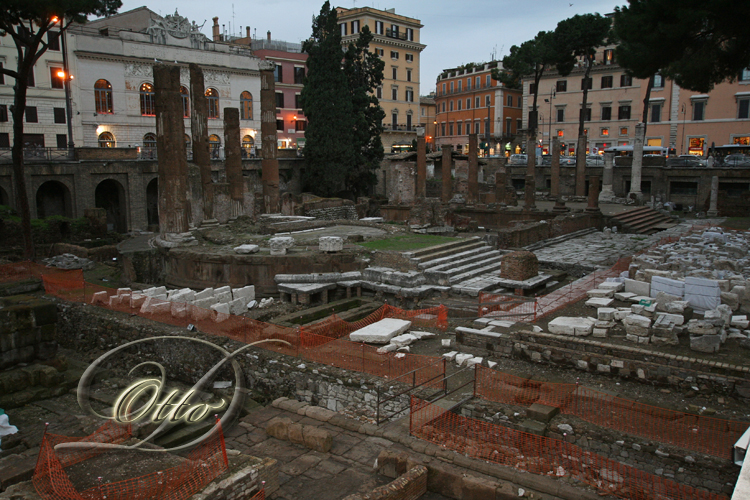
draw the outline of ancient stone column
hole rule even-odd
[[[479,202],[478,169],[478,141],[477,134],[469,134],[468,172],[468,190],[467,203],[474,204]]]
[[[707,212],[707,217],[716,217],[719,213],[717,208],[719,185],[719,176],[713,176],[711,181],[710,204],[709,210]]]
[[[535,176],[527,174],[525,177],[525,210],[536,210],[535,201]]]
[[[559,140],[557,137],[553,137],[551,149],[551,187],[550,198],[555,201],[553,212],[564,212],[568,210],[561,198],[560,191],[560,157]]]
[[[202,189],[203,211],[203,220],[200,226],[215,226],[219,224],[214,215],[214,194],[212,178],[208,135],[207,100],[205,96],[204,77],[203,72],[199,65],[192,63],[189,65],[190,79],[191,111],[191,138],[193,163],[199,167]]]
[[[635,200],[637,205],[643,204],[643,195],[641,189],[642,157],[643,153],[645,126],[643,123],[638,123],[635,128],[635,136],[633,146],[633,154],[631,170],[631,182],[630,191],[628,194],[628,198]]]
[[[277,147],[275,85],[273,71],[274,67],[272,62],[260,61],[261,90],[261,125],[262,147],[262,181],[265,213],[279,213],[279,168],[277,156]]]
[[[495,202],[503,206],[507,204],[506,174],[505,168],[501,167],[496,171],[495,176]]]
[[[527,145],[526,149],[527,153],[527,171],[526,175],[534,175],[536,159],[536,141],[534,137],[529,137],[527,140]]]
[[[240,137],[239,108],[224,108],[224,133],[225,155],[225,167],[227,183],[229,184],[230,198],[230,219],[235,219],[239,216],[244,214],[244,183],[243,179]]]
[[[184,127],[182,103],[180,92],[180,67],[158,64],[153,67],[155,99],[158,169],[159,213],[160,235],[156,243],[166,247],[170,247],[193,243],[197,243],[189,232],[190,209],[188,193],[188,169],[184,138]]]
[[[416,198],[419,199],[426,197],[426,176],[427,172],[426,167],[426,152],[425,139],[424,135],[419,135],[417,138],[417,174],[416,193]]]
[[[575,196],[585,196],[586,160],[586,155],[587,135],[585,134],[579,136],[576,152],[576,169],[575,192]]]
[[[448,203],[452,198],[452,180],[451,176],[452,166],[452,145],[442,145],[442,161],[441,165],[442,185],[442,193],[441,202]]]
[[[600,213],[599,202],[599,184],[600,180],[599,176],[589,176],[589,182],[588,205],[585,211],[588,213]]]
[[[615,197],[613,190],[613,175],[614,153],[604,153],[603,184],[601,192],[599,196],[599,201],[600,203],[613,201]]]

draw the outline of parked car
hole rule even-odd
[[[743,167],[750,166],[750,156],[743,154],[729,154],[724,159],[724,166],[730,166]]]
[[[683,158],[696,160],[699,162],[700,166],[707,166],[707,162],[703,158],[693,155],[680,155],[676,158]]]
[[[701,163],[701,159],[696,157],[692,155],[683,155],[676,157],[671,157],[667,159],[666,164],[667,167],[701,167],[705,166],[705,163]]]
[[[509,159],[508,164],[511,165],[526,165],[528,161],[528,156],[525,154],[512,154]]]
[[[603,166],[604,164],[604,160],[603,156],[595,154],[591,154],[586,156],[586,165],[589,166]]]

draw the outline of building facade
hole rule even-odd
[[[375,92],[385,113],[384,131],[381,137],[386,152],[397,150],[401,147],[410,147],[416,136],[416,128],[420,121],[419,101],[420,91],[420,54],[425,47],[420,41],[420,30],[423,26],[419,20],[395,14],[395,9],[380,10],[369,7],[347,9],[339,7],[337,12],[343,45],[347,45],[355,40],[364,26],[368,26],[374,37],[369,49],[379,55],[385,63],[383,84]]]
[[[435,151],[436,111],[435,96],[434,92],[426,96],[420,96],[420,125],[424,130],[425,139],[428,150]]]
[[[501,62],[493,61],[489,63],[471,64],[446,70],[438,77],[435,100],[436,106],[436,144],[439,150],[444,145],[450,145],[459,152],[468,152],[468,134],[476,133],[490,155],[503,155],[511,152],[518,141],[518,133],[521,127],[523,96],[522,91],[507,88],[500,82],[491,78],[492,70],[501,66]]]
[[[180,65],[185,120],[186,146],[190,141],[190,87],[188,65],[195,62],[203,68],[209,108],[209,135],[214,157],[221,157],[223,149],[223,111],[226,106],[240,108],[242,145],[248,156],[254,152],[255,138],[260,129],[260,89],[259,58],[254,56],[249,48],[211,41],[200,32],[200,27],[178,14],[163,17],[142,6],[137,9],[69,28],[65,35],[71,84],[71,100],[73,142],[75,146],[94,147],[138,147],[146,156],[155,154],[156,137],[155,106],[152,67],[159,62]],[[65,113],[66,100],[61,81],[54,76],[62,67],[62,53],[57,50],[49,50],[37,63],[34,70],[37,77],[28,101],[32,111],[26,113],[25,142],[41,147],[63,147],[67,143]],[[0,148],[12,141],[12,125],[1,111],[12,102],[14,80],[6,78],[0,85],[0,128]],[[0,39],[0,61],[16,66],[15,48],[9,37]]]
[[[614,47],[610,46],[599,50],[588,83],[583,81],[584,68],[580,66],[575,68],[570,75],[563,77],[553,70],[546,72],[540,81],[538,100],[539,126],[539,140],[546,153],[549,147],[551,137],[557,136],[564,145],[565,154],[573,156],[576,152],[579,114],[581,110],[583,86],[588,84],[589,88],[585,113],[585,130],[587,134],[587,152],[599,153],[606,147],[632,144],[635,134],[635,125],[643,120],[644,102],[648,81],[630,77],[614,60]],[[707,95],[680,88],[675,82],[657,75],[648,102],[649,112],[645,145],[673,148],[679,154],[705,155],[711,145],[750,144],[750,69],[745,69],[734,83],[720,83]],[[532,110],[533,82],[526,78],[523,82],[524,117],[523,128],[528,127],[528,111]]]

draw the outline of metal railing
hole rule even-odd
[[[33,147],[23,149],[23,157],[25,162],[60,160],[71,160],[75,159],[75,152],[74,148],[55,148]],[[5,163],[12,163],[12,148],[0,148],[0,162]]]

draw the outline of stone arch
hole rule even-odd
[[[6,206],[10,206],[10,198],[8,194],[2,186],[0,186],[0,205]]]
[[[158,177],[154,177],[148,184],[146,190],[147,222],[149,226],[158,226],[159,222],[158,205],[159,207],[158,199],[159,201],[158,186]]]
[[[107,179],[100,182],[95,189],[95,207],[106,209],[107,225],[107,230],[116,231],[122,233],[127,232],[127,220],[126,199],[125,190],[119,181],[112,179]]]
[[[36,193],[36,197],[37,217],[41,219],[46,217],[57,216],[72,217],[71,193],[68,187],[60,181],[46,181],[39,186]]]

